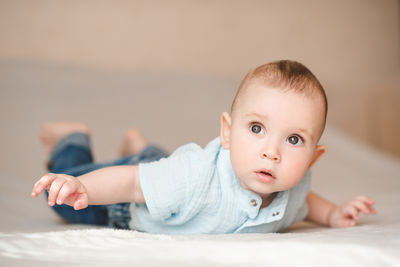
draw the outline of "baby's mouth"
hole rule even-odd
[[[259,173],[270,176],[275,178],[275,177],[272,171],[270,170],[264,169],[260,169],[262,170],[256,171]]]
[[[261,172],[261,173],[267,175],[271,176],[273,175],[268,172],[262,171]]]
[[[271,170],[266,169],[262,169],[257,171],[256,170],[256,175],[258,180],[261,182],[266,183],[270,183],[274,181],[275,181],[276,178],[274,174]]]

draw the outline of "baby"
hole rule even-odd
[[[93,163],[89,143],[89,130],[86,125],[78,123],[53,123],[44,125],[42,129],[42,139],[50,153],[49,173],[43,176],[33,187],[32,196],[36,198],[45,188],[48,193],[48,204],[65,219],[72,222],[104,225],[153,233],[180,234],[265,233],[280,231],[294,223],[305,219],[323,225],[334,227],[354,226],[359,218],[359,213],[374,214],[373,200],[365,196],[357,196],[345,204],[338,206],[310,191],[311,168],[326,151],[326,147],[318,144],[325,127],[327,111],[327,99],[322,86],[313,74],[302,64],[294,61],[283,60],[260,66],[248,73],[243,80],[233,102],[230,115],[226,112],[222,113],[220,136],[212,141],[203,149],[194,144],[183,145],[168,157],[161,149],[149,145],[137,130],[128,130],[123,146],[122,157],[115,162],[100,164]]]

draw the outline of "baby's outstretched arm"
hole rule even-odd
[[[144,203],[144,197],[140,185],[137,166],[115,166],[97,170],[75,178],[75,177],[63,174],[56,174],[50,173],[43,176],[34,186],[32,192],[32,197],[37,197],[45,188],[49,193],[48,204],[52,206],[56,203],[59,204],[66,204],[72,206],[77,210],[85,208],[89,205],[114,204],[114,203],[129,202]]]
[[[355,226],[357,221],[359,218],[359,213],[362,212],[365,214],[376,214],[374,207],[373,209],[374,200],[371,199],[365,196],[357,196],[348,202],[342,205],[338,206],[324,199],[313,192],[309,192],[307,198],[307,202],[309,209],[309,213],[307,217],[307,220],[320,224],[332,227],[342,227]]]

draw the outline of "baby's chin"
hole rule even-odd
[[[275,188],[271,188],[271,186],[268,187],[270,188],[266,188],[266,187],[263,183],[261,186],[259,182],[255,184],[249,190],[255,193],[261,197],[262,198],[264,198],[270,196],[270,195],[282,190],[275,190]]]

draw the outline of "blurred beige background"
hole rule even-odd
[[[228,109],[241,79],[250,68],[277,59],[291,59],[301,61],[314,72],[326,89],[329,101],[328,124],[365,143],[400,158],[400,126],[399,122],[400,108],[400,3],[395,0],[346,0],[224,1],[108,1],[0,0],[0,171],[5,174],[32,180],[43,172],[46,156],[37,139],[40,122],[52,120],[78,120],[87,122],[93,129],[93,143],[97,160],[108,160],[117,156],[118,146],[124,130],[129,127],[138,127],[153,141],[161,144],[171,151],[180,145],[192,141],[204,145],[219,133],[219,114]]]

